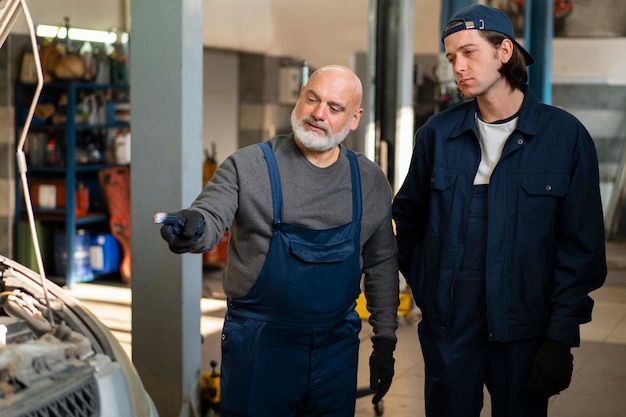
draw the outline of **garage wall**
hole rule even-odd
[[[13,216],[15,204],[15,157],[16,153],[15,142],[14,118],[12,86],[16,76],[16,70],[19,66],[23,49],[30,43],[26,36],[9,36],[0,52],[0,255],[12,255],[11,250],[13,235]]]
[[[235,52],[205,48],[203,62],[203,149],[212,153],[213,145],[215,145],[217,163],[221,163],[226,157],[238,149],[238,125],[239,105],[238,101],[239,93],[239,54]]]

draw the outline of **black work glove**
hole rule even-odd
[[[188,252],[204,231],[204,220],[202,215],[197,211],[185,209],[174,213],[169,213],[159,221],[163,224],[161,228],[161,236],[168,244],[171,251],[178,254]]]
[[[548,398],[559,393],[569,387],[573,370],[573,356],[570,351],[572,347],[561,342],[547,339],[543,344],[537,353],[531,366],[527,387],[530,394],[533,398]]]
[[[393,352],[395,348],[395,342],[388,339],[378,339],[373,341],[373,351],[369,359],[370,371],[370,389],[376,392],[372,400],[372,404],[377,404],[388,391],[391,385],[394,374],[394,366],[395,360],[393,356]]]

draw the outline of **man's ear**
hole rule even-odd
[[[351,129],[349,130],[353,131],[357,129],[359,124],[359,122],[363,112],[363,110],[364,109],[360,108],[358,110],[353,116],[351,124]]]
[[[502,64],[506,64],[511,58],[514,50],[514,46],[513,42],[509,39],[505,38],[500,44],[498,48],[499,53]]]

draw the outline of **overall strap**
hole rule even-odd
[[[283,222],[283,206],[282,189],[279,172],[275,157],[270,145],[267,141],[260,144],[267,163],[271,186],[273,203],[274,219],[275,224]],[[351,149],[346,149],[348,158],[350,163],[350,167],[352,184],[353,221],[360,221],[362,214],[362,202],[360,173],[356,154]]]
[[[360,221],[362,214],[362,201],[361,188],[360,173],[356,154],[351,150],[346,148],[347,154],[350,164],[351,175],[352,183],[353,217],[353,221]]]
[[[275,157],[270,145],[268,142],[262,142],[260,145],[265,157],[267,163],[272,192],[274,219],[274,224],[283,223],[283,206],[282,189],[279,172]]]

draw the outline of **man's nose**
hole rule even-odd
[[[452,63],[452,68],[454,73],[458,74],[465,70],[466,65],[464,59],[460,57],[459,57],[455,59],[453,65]]]
[[[325,120],[327,115],[327,106],[326,106],[322,103],[320,103],[315,106],[312,111],[311,114],[315,119],[320,120]]]

